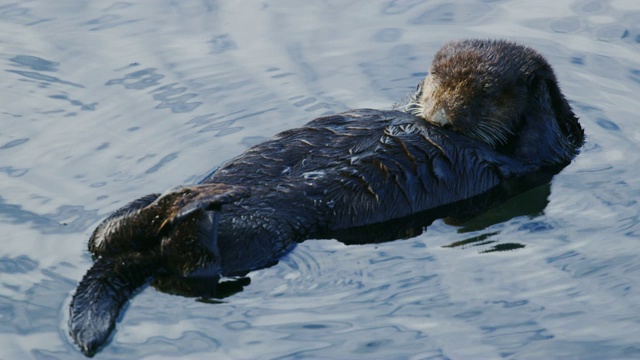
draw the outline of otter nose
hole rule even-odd
[[[446,113],[444,109],[441,108],[431,115],[431,122],[446,128],[451,127],[451,124]]]

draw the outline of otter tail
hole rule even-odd
[[[239,186],[211,183],[173,189],[161,195],[150,195],[137,200],[117,211],[98,227],[89,241],[89,248],[98,259],[82,279],[70,304],[69,332],[86,356],[92,356],[108,340],[123,307],[139,288],[160,271],[187,277],[200,271],[219,271],[220,264],[217,243],[217,225],[218,213],[222,205],[235,201],[249,195],[249,190]]]
[[[90,357],[107,341],[115,326],[116,321],[122,308],[132,295],[151,278],[158,267],[150,257],[143,257],[132,254],[112,258],[99,258],[82,279],[70,304],[69,332],[84,354]]]

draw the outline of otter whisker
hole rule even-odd
[[[482,131],[486,132],[486,135],[495,139],[499,143],[505,143],[507,139],[505,135],[500,131],[500,127],[495,124],[487,123],[480,123],[479,126],[482,130]]]
[[[501,144],[505,144],[508,142],[508,138],[505,134],[501,132],[500,128],[496,126],[488,124],[487,123],[483,129],[485,131],[486,131],[488,137],[491,137],[493,146],[496,146]]]
[[[424,110],[424,104],[420,100],[421,90],[419,90],[410,95],[406,104],[404,105],[403,110],[405,112],[415,116],[424,118],[423,112]]]
[[[405,108],[405,112],[409,113],[415,116],[421,117],[424,109],[422,105],[423,104],[421,104],[417,102],[413,102],[408,104]]]
[[[483,119],[488,120],[488,122],[497,126],[497,129],[500,129],[510,134],[510,135],[514,135],[514,131],[506,124],[502,121],[498,119],[484,116]]]
[[[510,136],[514,135],[514,132],[505,124],[497,119],[488,117],[482,117],[485,121],[478,124],[485,131],[490,132],[499,144],[506,144],[508,141]]]
[[[487,132],[487,130],[480,122],[479,126],[474,129],[475,130],[470,133],[470,136],[475,138],[483,142],[484,142],[493,147],[495,147],[495,143],[494,139],[490,136],[491,132],[490,128]]]
[[[507,140],[509,136],[513,136],[514,132],[505,125],[500,123],[491,123],[490,127],[491,126],[492,126],[498,131],[500,136]]]
[[[495,133],[494,128],[490,125],[486,123],[477,123],[477,132],[481,135],[485,142],[491,145],[492,146],[494,146],[495,140],[494,142],[494,137],[491,135],[495,135]]]

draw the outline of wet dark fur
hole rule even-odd
[[[448,68],[462,66],[454,59],[469,48],[491,51],[497,46],[506,48],[496,64],[507,71],[504,90],[496,91],[498,98],[511,96],[506,89],[525,87],[514,92],[518,106],[511,107],[498,101],[491,105],[498,114],[504,106],[515,114],[509,122],[514,131],[505,142],[486,144],[464,134],[473,131],[469,122],[478,120],[472,110],[482,96],[460,94],[461,99],[442,105],[447,109],[450,123],[435,125],[405,112],[362,109],[316,119],[302,127],[281,133],[230,161],[200,184],[143,197],[118,210],[97,227],[89,242],[89,249],[94,255],[95,263],[80,283],[71,303],[69,325],[71,334],[84,353],[91,356],[108,339],[123,305],[149,279],[168,275],[213,277],[239,275],[274,264],[297,243],[313,237],[345,237],[353,244],[387,240],[403,236],[390,227],[407,223],[411,214],[424,213],[426,220],[476,211],[494,204],[485,194],[509,194],[520,191],[512,183],[538,173],[552,174],[568,164],[583,142],[583,132],[557,85],[554,75],[547,63],[531,50],[508,42],[479,42],[447,44],[436,57],[438,77],[456,82],[483,81],[465,78],[475,76],[473,67],[486,66],[486,59],[466,64],[471,68],[459,72]],[[522,79],[508,57],[543,65]],[[356,230],[367,226],[391,230],[378,239],[358,240]],[[408,112],[416,113],[414,104],[408,107]],[[414,99],[426,96],[419,91]],[[527,111],[519,110],[524,103]],[[524,181],[519,186],[532,185]]]

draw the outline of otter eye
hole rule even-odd
[[[416,88],[416,92],[419,93],[421,92],[422,88],[422,83],[419,83]]]

